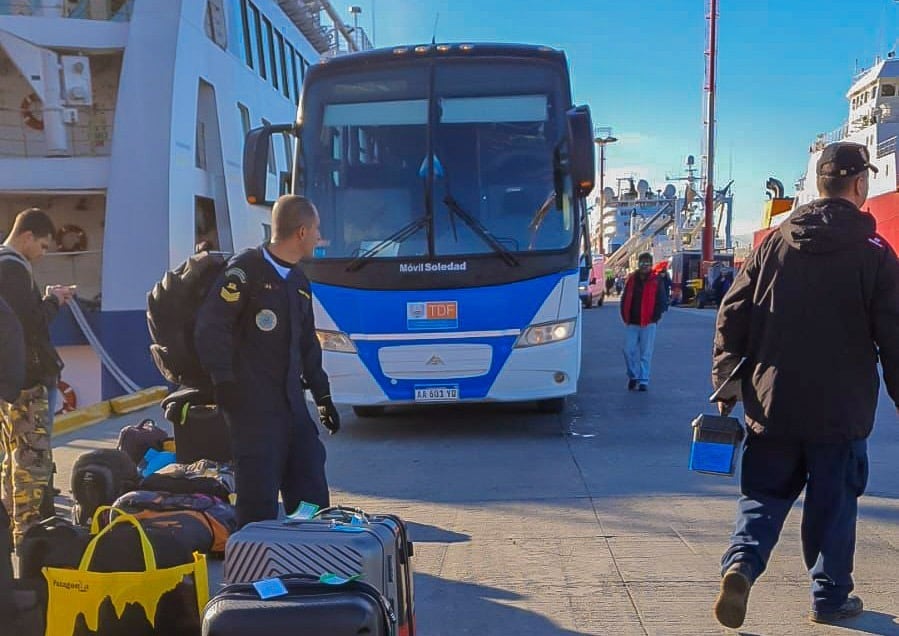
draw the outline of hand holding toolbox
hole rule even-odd
[[[743,427],[736,418],[716,415],[699,414],[692,422],[693,436],[689,465],[690,470],[698,472],[727,476],[734,475],[736,461],[744,434]]]

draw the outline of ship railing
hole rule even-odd
[[[133,0],[0,0],[0,15],[13,15],[55,17],[109,21],[130,21],[133,8]]]
[[[894,136],[879,143],[876,148],[876,157],[879,159],[896,152],[897,136]]]
[[[847,137],[849,132],[849,122],[846,122],[836,129],[828,133],[822,133],[818,135],[810,148],[810,152],[820,151],[829,144],[841,141]]]
[[[111,150],[114,109],[91,107],[66,108],[77,113],[76,122],[65,125],[68,150],[64,155],[75,157],[104,156],[110,155]],[[45,132],[27,124],[23,112],[18,109],[0,108],[0,156],[30,158],[51,156],[58,156],[60,153],[48,153]]]

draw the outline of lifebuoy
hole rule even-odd
[[[62,225],[57,231],[55,236],[58,252],[78,252],[87,250],[87,236],[85,231],[78,225]]]
[[[41,113],[40,108],[35,108],[35,105],[42,103],[40,99],[35,93],[31,93],[22,100],[20,107],[25,124],[29,127],[36,130],[44,130],[44,123],[42,117],[38,117],[35,113]]]
[[[57,415],[73,411],[77,408],[77,397],[73,388],[61,379],[58,383],[57,388],[61,398],[59,407],[56,412]]]

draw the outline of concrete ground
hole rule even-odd
[[[375,512],[395,512],[407,519],[417,548],[414,560],[417,619],[420,636],[495,635],[682,635],[735,633],[716,624],[711,612],[719,581],[719,559],[732,528],[737,480],[688,472],[691,419],[708,406],[710,355],[714,310],[672,309],[660,325],[649,393],[626,392],[621,349],[623,330],[615,303],[584,312],[584,361],[579,392],[562,415],[541,415],[524,406],[467,406],[398,410],[378,419],[356,419],[348,408],[343,410],[344,427],[337,436],[325,438],[333,500]],[[870,447],[871,479],[861,505],[856,566],[857,593],[865,600],[866,614],[838,628],[808,623],[808,585],[799,547],[800,506],[791,514],[769,569],[753,590],[743,635],[899,634],[899,419],[884,393]],[[118,429],[143,417],[139,412],[57,438],[58,483],[67,491],[70,466],[79,453],[100,446],[114,446]],[[146,412],[162,422],[158,408]],[[220,564],[214,564],[213,577],[220,576]]]

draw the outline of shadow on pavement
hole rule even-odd
[[[417,612],[416,620],[418,631],[429,636],[455,636],[459,634],[510,634],[549,636],[592,636],[587,632],[575,632],[558,626],[545,616],[508,604],[509,602],[524,601],[525,597],[520,594],[498,588],[466,582],[455,581],[416,572],[414,585],[418,607],[428,607],[428,613]]]
[[[469,542],[471,538],[470,535],[451,531],[432,525],[414,522],[406,522],[409,536],[414,543],[444,543],[448,544]]]
[[[899,634],[899,617],[894,615],[876,611],[865,610],[861,616],[856,619],[840,624],[839,626],[852,631],[864,634],[873,634],[881,636],[890,636]]]

